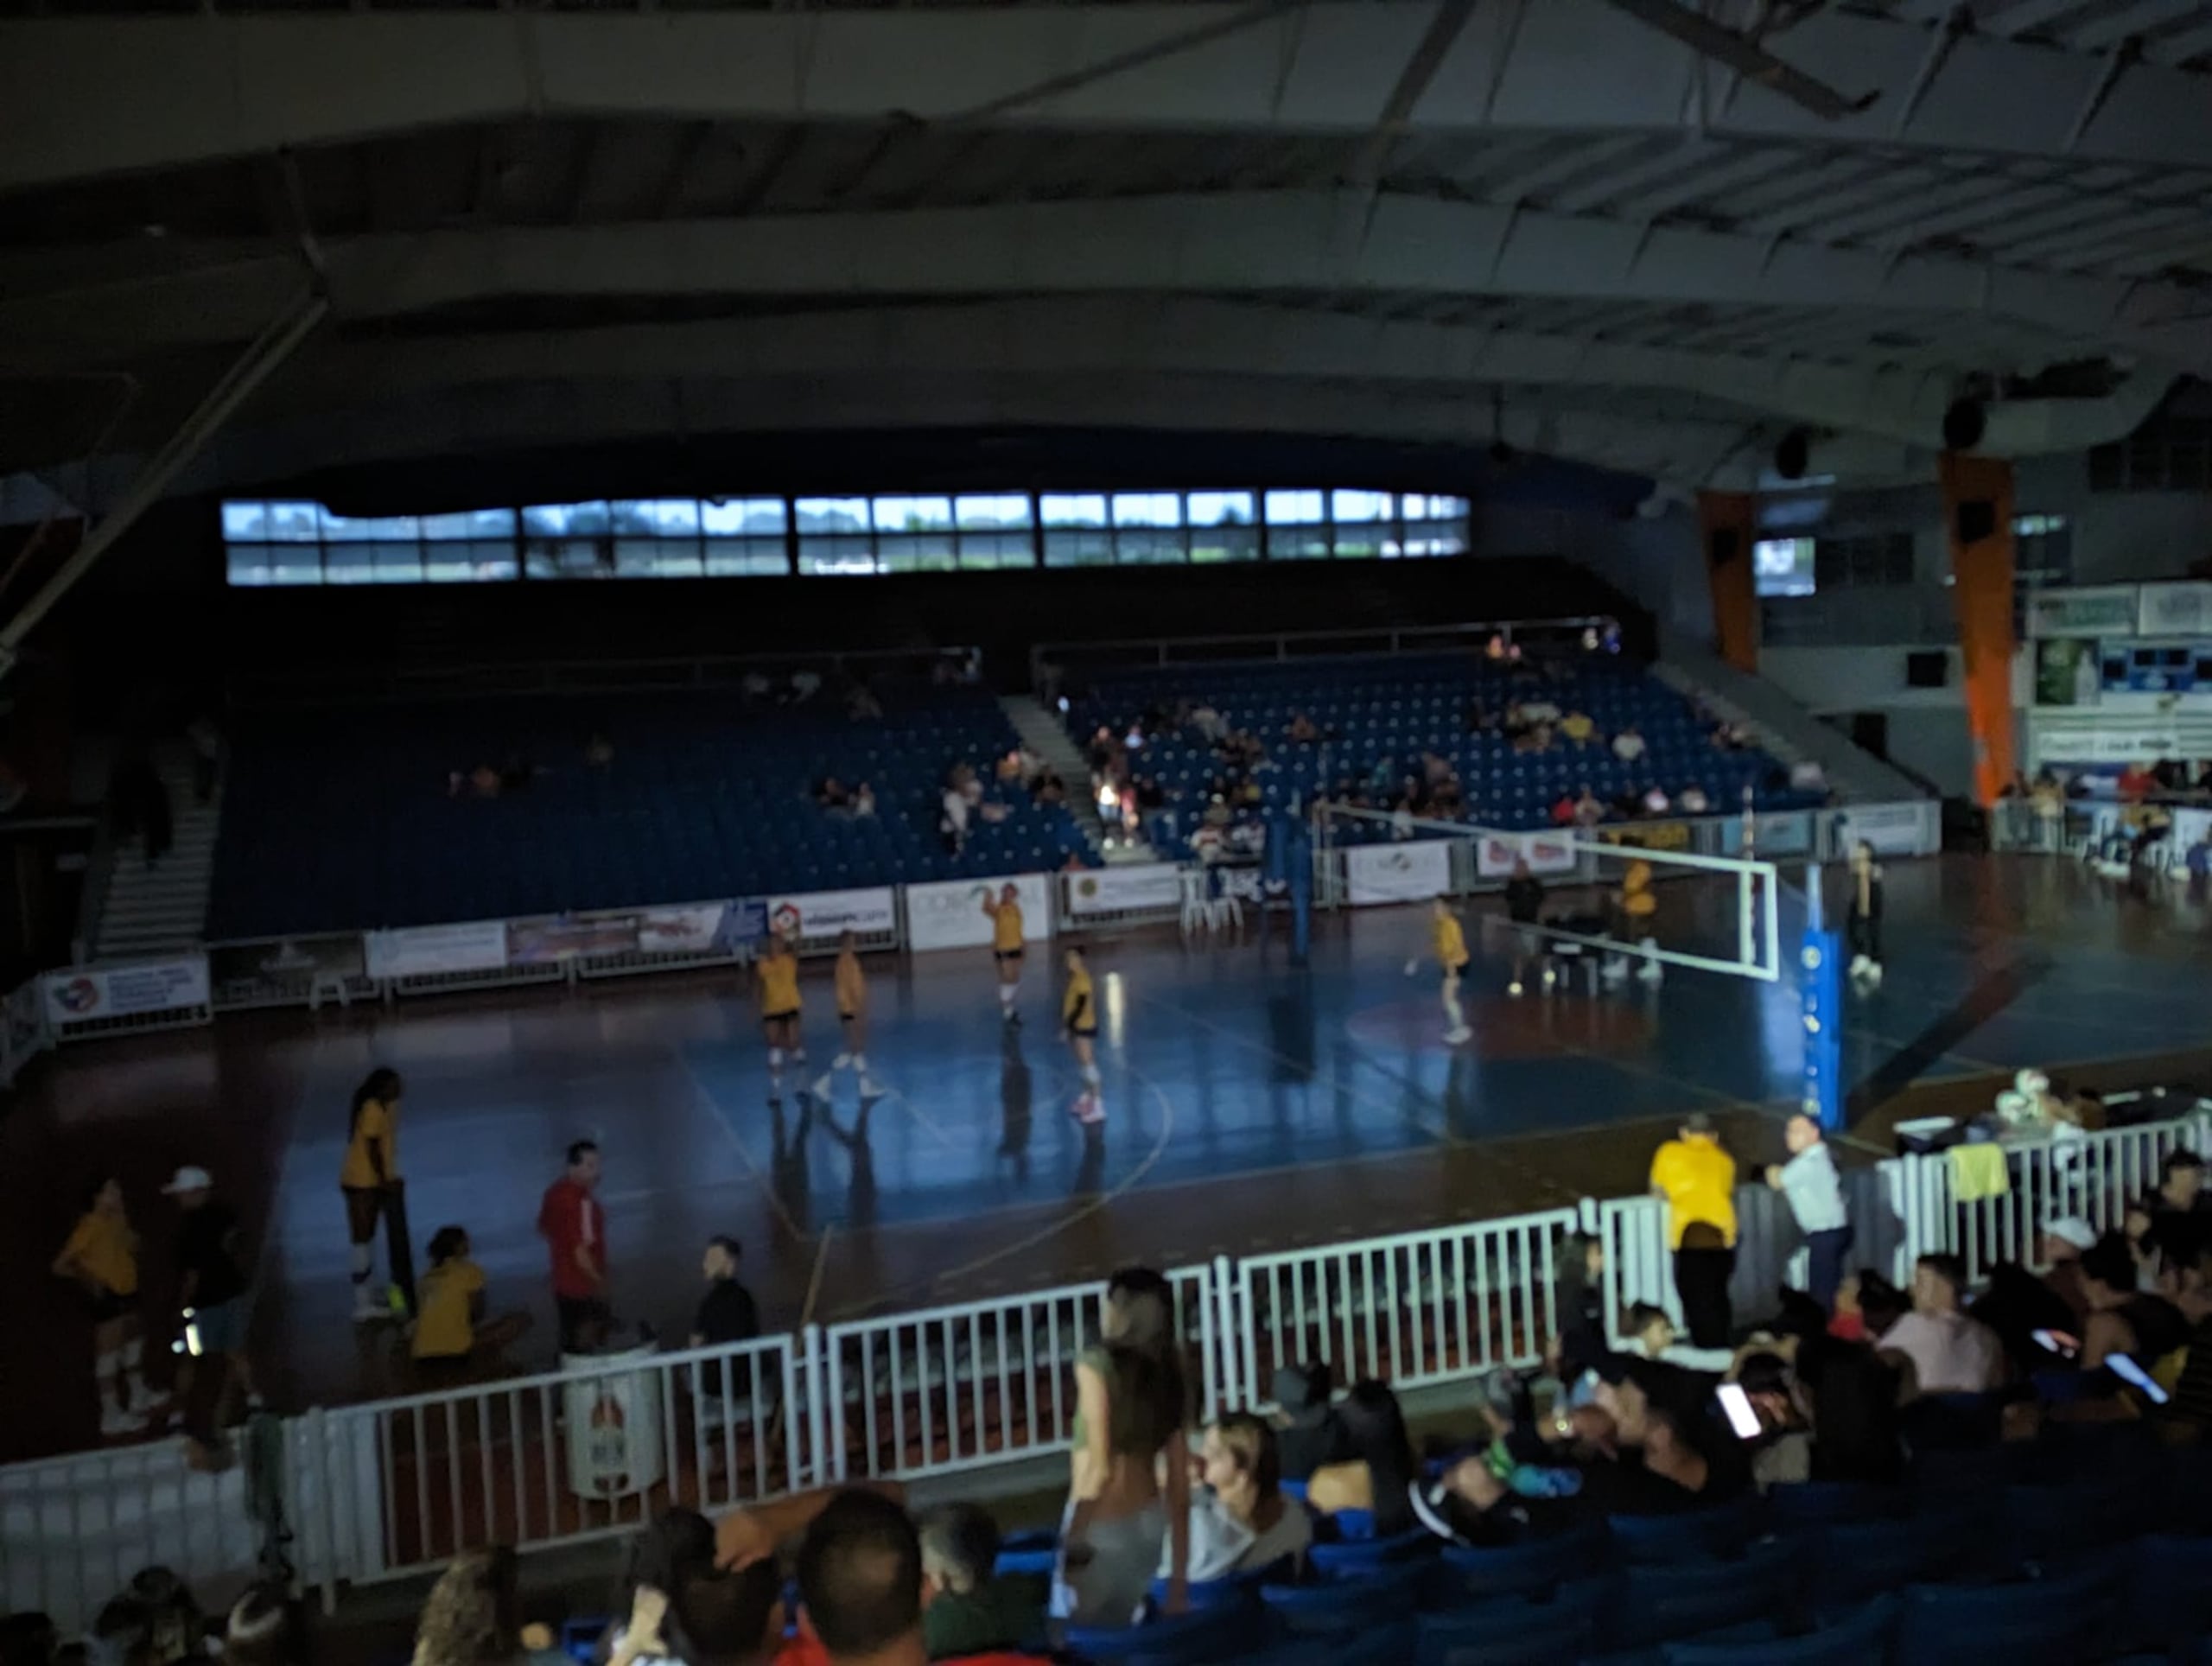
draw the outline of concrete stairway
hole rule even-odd
[[[181,742],[156,752],[156,768],[168,792],[174,824],[174,845],[157,864],[146,863],[142,840],[118,841],[98,916],[92,948],[95,958],[107,960],[159,956],[190,948],[202,938],[219,821],[220,785],[211,803],[201,804],[194,793],[193,749]]]
[[[1151,862],[1158,859],[1150,846],[1143,841],[1126,842],[1117,833],[1110,845],[1092,797],[1091,771],[1085,756],[1067,729],[1060,714],[1032,695],[1001,696],[999,703],[1025,747],[1046,760],[1067,785],[1068,806],[1092,849],[1111,865]]]
[[[1848,802],[1899,802],[1929,798],[1928,790],[1897,769],[1854,745],[1845,733],[1815,716],[1773,684],[1728,664],[1704,645],[1676,633],[1662,631],[1659,663],[1651,669],[1659,680],[1684,695],[1701,699],[1718,717],[1748,727],[1762,748],[1787,765],[1809,758],[1819,763],[1830,787]]]

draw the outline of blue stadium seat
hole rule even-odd
[[[1901,1519],[1839,1523],[1819,1529],[1808,1552],[1814,1599],[1822,1605],[1860,1600],[1915,1580],[1943,1577],[1965,1567],[1986,1550],[1986,1517],[1970,1506]]]
[[[1892,1517],[1907,1513],[1912,1498],[1900,1488],[1836,1483],[1809,1482],[1774,1486],[1766,1495],[1768,1522],[1777,1531]]]
[[[1059,1539],[1056,1531],[1044,1530],[1009,1535],[1003,1537],[994,1570],[1001,1575],[1051,1575],[1057,1567]]]
[[[1796,1567],[1795,1548],[1777,1540],[1751,1545],[1740,1560],[1652,1563],[1629,1567],[1611,1618],[1611,1644],[1618,1648],[1645,1648],[1729,1626],[1773,1618],[1785,1612],[1796,1592]]]
[[[1438,1548],[1441,1542],[1425,1529],[1418,1527],[1386,1539],[1365,1538],[1312,1544],[1308,1555],[1313,1566],[1321,1575],[1349,1577],[1376,1570],[1409,1559],[1427,1557]]]
[[[2118,1587],[2111,1569],[2101,1567],[2050,1580],[1988,1586],[1914,1586],[1904,1591],[1896,1656],[1897,1666],[1953,1666],[1963,1660],[2005,1661],[2008,1666],[2065,1666],[2098,1656],[2100,1642],[2110,1634]]]
[[[1662,1563],[1734,1556],[1742,1553],[1754,1531],[1756,1499],[1745,1499],[1698,1510],[1653,1517],[1611,1517],[1608,1523],[1615,1544],[1624,1559],[1630,1562]]]
[[[1236,1658],[1267,1639],[1264,1620],[1255,1603],[1249,1600],[1224,1604],[1139,1625],[1116,1629],[1069,1628],[1065,1651],[1100,1666],[1207,1666],[1208,1663]]]
[[[1888,1657],[1900,1621],[1900,1602],[1891,1595],[1864,1604],[1854,1612],[1816,1629],[1794,1636],[1786,1635],[1770,1623],[1760,1623],[1662,1646],[1661,1657],[1667,1666],[1878,1666]]]
[[[1595,1601],[1541,1603],[1510,1599],[1446,1614],[1424,1614],[1420,1618],[1414,1666],[1548,1666],[1583,1658],[1597,1637],[1601,1605]]]
[[[1493,1548],[1447,1546],[1441,1552],[1433,1587],[1470,1599],[1548,1593],[1563,1581],[1587,1576],[1611,1548],[1602,1525],[1592,1521],[1568,1532],[1515,1546]]]
[[[1419,1609],[1427,1568],[1401,1563],[1388,1567],[1377,1566],[1357,1577],[1332,1579],[1306,1585],[1264,1585],[1260,1590],[1261,1599],[1284,1632],[1300,1636],[1363,1635],[1409,1617]]]

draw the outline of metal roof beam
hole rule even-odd
[[[1282,20],[1252,24],[1255,8],[1194,0],[1185,3],[753,10],[311,12],[32,17],[0,22],[0,188],[469,123],[566,116],[872,124],[891,118],[1045,130],[1307,132],[1355,138],[1375,130],[1437,12],[1432,0],[1313,0]],[[1929,55],[1926,24],[1832,7],[1775,39],[1775,50],[1835,85],[1885,90],[1868,111],[1827,121],[1750,79],[1702,119],[1711,136],[2048,156],[2060,154],[2103,68],[2098,58],[1969,34],[1942,58],[1904,135],[1893,134],[1894,108]],[[1681,93],[1701,59],[1599,0],[1543,0],[1510,32],[1471,28],[1458,35],[1403,122],[1406,134],[1482,130],[1681,132],[1692,114]],[[2129,73],[2079,138],[2078,155],[2150,166],[2194,165],[2212,150],[2212,105],[2198,76],[2150,62]]]

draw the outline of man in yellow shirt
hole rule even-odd
[[[841,933],[839,954],[834,970],[834,984],[843,1046],[834,1057],[830,1068],[811,1085],[813,1097],[826,1102],[831,1097],[836,1071],[850,1068],[856,1075],[860,1096],[864,1102],[880,1094],[880,1089],[869,1075],[866,1059],[868,991],[865,973],[857,952],[855,933],[849,929]]]
[[[1734,1199],[1738,1170],[1734,1159],[1721,1147],[1709,1116],[1696,1112],[1685,1120],[1676,1138],[1662,1145],[1655,1154],[1649,1177],[1651,1192],[1669,1205],[1668,1239],[1674,1252],[1675,1285],[1692,1344],[1700,1349],[1730,1346],[1733,1320],[1728,1285],[1734,1268],[1738,1226]]]

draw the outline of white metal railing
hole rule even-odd
[[[845,1323],[821,1332],[820,1359],[827,1408],[823,1469],[832,1478],[922,1478],[1020,1461],[1066,1447],[1076,1409],[1074,1368],[1079,1352],[1095,1336],[1104,1280],[1025,1294]],[[1199,1266],[1173,1272],[1176,1327],[1202,1400],[1201,1415],[1211,1418],[1220,1404],[1220,1329],[1213,1267]]]
[[[556,1372],[321,1411],[310,1420],[321,1427],[295,1462],[307,1565],[354,1581],[404,1575],[435,1567],[468,1546],[497,1542],[532,1549],[630,1532],[674,1504],[711,1510],[780,1495],[804,1486],[808,1395],[800,1339],[786,1334],[729,1347],[621,1358]]]
[[[1560,1209],[1352,1243],[1244,1258],[1237,1269],[1244,1399],[1260,1405],[1278,1367],[1306,1361],[1327,1362],[1342,1382],[1375,1377],[1408,1388],[1471,1377],[1499,1365],[1523,1365],[1537,1362],[1557,1324],[1554,1296],[1558,1239],[1578,1223],[1575,1210]]]

